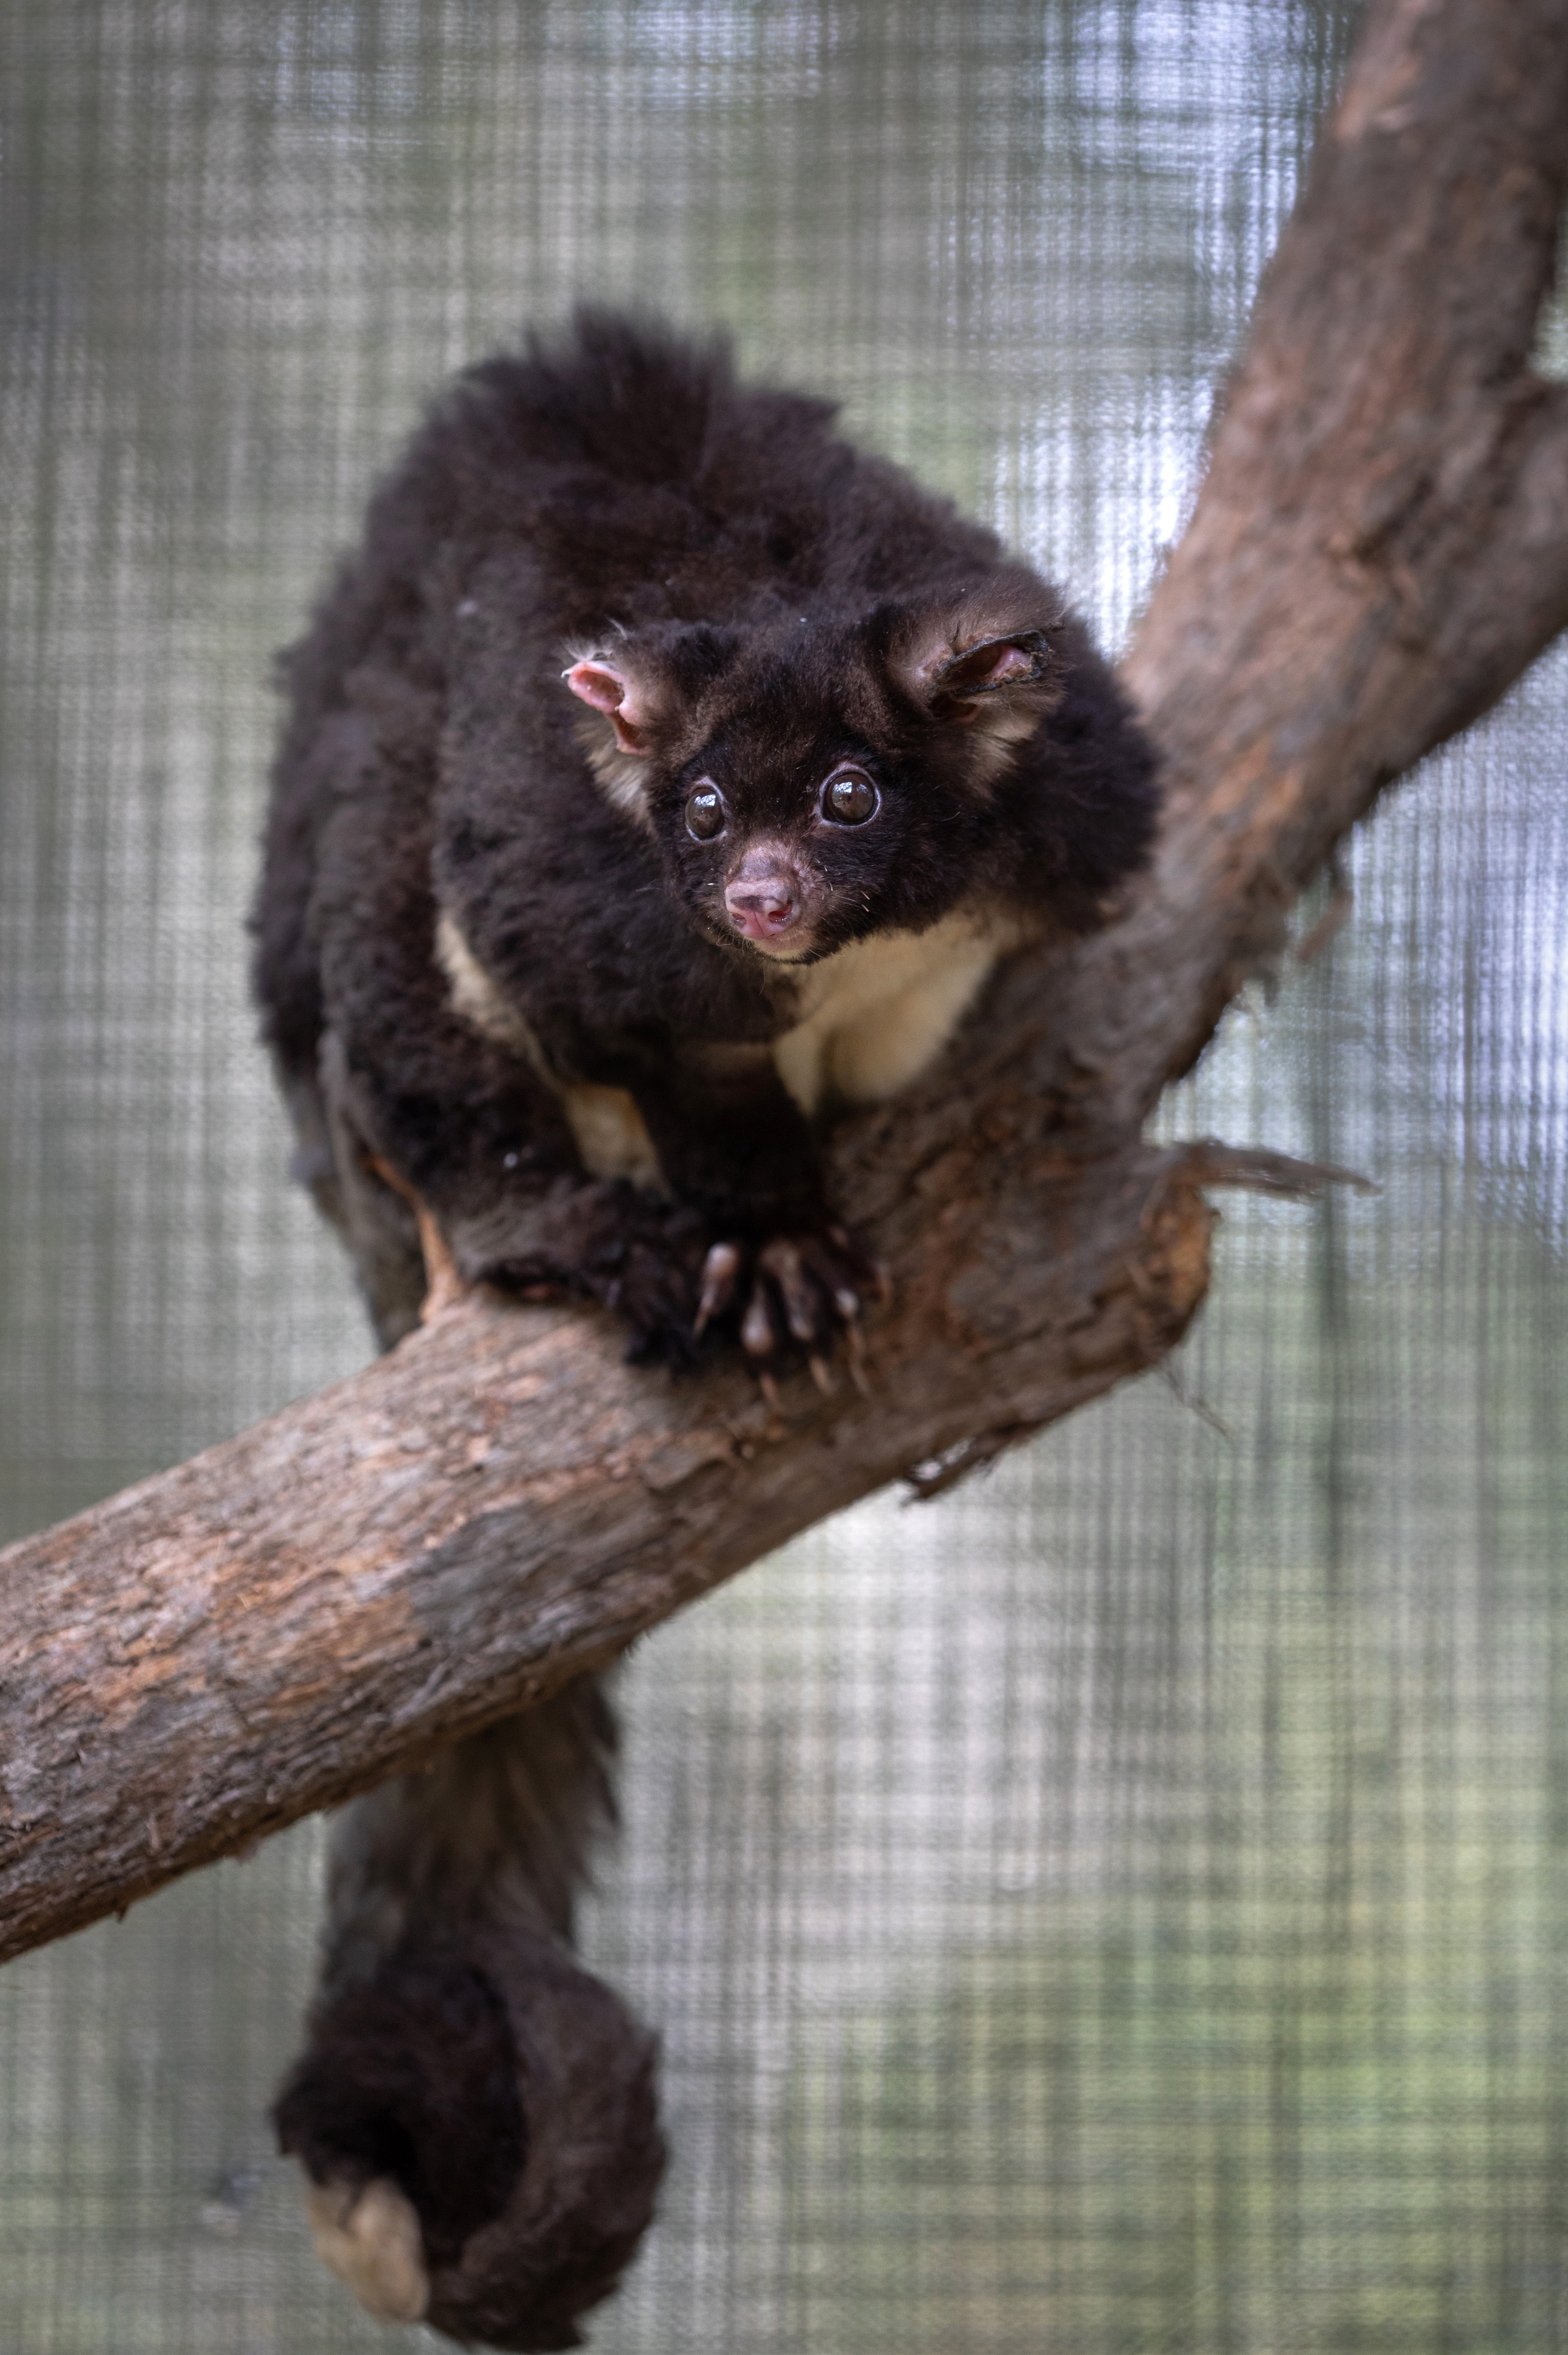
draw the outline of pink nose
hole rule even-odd
[[[725,903],[732,923],[744,937],[757,941],[773,938],[787,930],[795,921],[799,907],[788,879],[776,875],[736,880],[726,889]]]

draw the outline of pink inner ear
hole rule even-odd
[[[977,678],[966,679],[965,685],[991,687],[1014,676],[1033,673],[1033,658],[1019,647],[1007,645],[998,650],[996,661]]]
[[[1035,666],[1032,655],[1024,648],[1007,641],[983,642],[961,654],[940,656],[926,668],[941,694],[952,698],[980,692],[1007,682],[1009,678],[1032,677]]]
[[[624,682],[610,668],[586,661],[578,661],[565,674],[566,681],[574,695],[602,711],[612,712],[623,704],[626,691]]]
[[[995,638],[977,642],[958,652],[948,640],[937,645],[918,666],[916,675],[925,690],[950,700],[984,692],[1015,679],[1024,681],[1037,676],[1037,661],[1031,646],[1005,638]]]
[[[634,686],[614,669],[601,662],[583,660],[573,664],[563,676],[572,694],[609,717],[620,749],[630,753],[644,750],[643,732],[649,716],[638,698]]]

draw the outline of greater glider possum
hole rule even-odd
[[[263,1028],[300,1139],[299,1169],[347,1239],[384,1344],[417,1322],[432,1233],[462,1279],[600,1302],[624,1320],[635,1357],[677,1362],[734,1339],[766,1377],[794,1356],[850,1355],[879,1272],[828,1199],[818,1138],[837,1110],[886,1098],[937,1065],[1002,954],[1034,933],[1091,929],[1147,853],[1158,800],[1152,754],[1115,678],[1055,588],[897,467],[841,440],[823,400],[737,382],[725,346],[603,312],[581,313],[568,336],[471,368],[440,400],[372,500],[365,533],[283,666],[288,703],[253,927]],[[369,2306],[508,2349],[574,2344],[574,2317],[612,2286],[647,2219],[661,2159],[647,2037],[570,1956],[571,1898],[605,1792],[613,1725],[601,1690],[582,1684],[346,1811],[336,1832],[326,1964],[308,2049],[279,2102],[281,2137],[306,2167],[321,2247]]]

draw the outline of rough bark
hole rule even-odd
[[[1242,982],[1279,955],[1293,899],[1382,787],[1489,704],[1568,620],[1568,394],[1528,366],[1568,178],[1568,0],[1376,0],[1299,206],[1265,282],[1189,527],[1158,582],[1125,669],[1166,759],[1170,803],[1157,861],[1117,923],[1070,954],[1029,954],[1007,969],[957,1055],[914,1096],[845,1127],[835,1149],[840,1200],[894,1266],[898,1295],[873,1329],[874,1394],[823,1400],[803,1380],[771,1412],[738,1365],[678,1383],[624,1366],[615,1334],[589,1315],[464,1301],[354,1380],[0,1556],[4,1758],[0,1786],[0,1954],[55,1936],[353,1790],[572,1676],[805,1526],[904,1472],[929,1491],[1164,1355],[1184,1330],[1208,1280],[1206,1183],[1295,1181],[1273,1156],[1149,1149],[1138,1131],[1164,1083],[1189,1064]]]

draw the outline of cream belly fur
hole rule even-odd
[[[885,932],[852,943],[799,975],[802,1020],[773,1044],[773,1056],[784,1084],[808,1117],[831,1097],[854,1104],[884,1101],[911,1083],[934,1060],[972,1004],[1000,954],[1022,936],[1017,924],[960,910],[922,933]]]
[[[772,1044],[773,1058],[784,1087],[809,1118],[829,1099],[861,1104],[883,1101],[913,1082],[941,1053],[1001,954],[1024,936],[1020,924],[961,910],[920,934],[892,932],[852,943],[796,976],[802,1019]],[[437,954],[449,981],[453,1008],[488,1039],[525,1054],[559,1097],[586,1167],[597,1178],[624,1177],[655,1188],[662,1182],[653,1143],[631,1094],[616,1088],[560,1082],[549,1070],[531,1027],[475,956],[450,911],[442,911],[437,930]]]
[[[437,921],[437,954],[450,984],[453,1009],[491,1040],[522,1053],[559,1098],[585,1167],[596,1178],[624,1178],[655,1190],[662,1190],[662,1178],[654,1146],[634,1100],[624,1090],[588,1083],[563,1083],[550,1069],[528,1019],[506,996],[474,954],[451,912],[443,909]]]

